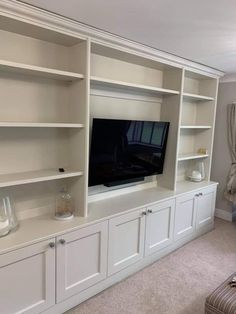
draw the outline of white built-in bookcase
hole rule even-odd
[[[9,193],[13,195],[18,213],[21,218],[53,211],[55,195],[65,186],[74,197],[78,215],[87,216],[89,141],[92,117],[97,117],[170,121],[170,126],[164,171],[162,175],[152,178],[160,187],[175,190],[179,180],[187,180],[186,172],[199,159],[204,160],[207,175],[206,180],[210,180],[210,173],[218,79],[218,75],[199,70],[146,53],[73,32],[58,31],[2,16],[0,22],[0,93],[1,97],[0,110],[0,185],[2,193]],[[207,149],[207,155],[197,155],[197,150],[202,147]],[[57,168],[64,168],[66,172],[59,172]]]

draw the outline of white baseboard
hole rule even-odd
[[[234,218],[235,220],[236,218],[236,212],[232,214],[232,212],[228,212],[228,211],[222,209],[216,208],[215,211],[215,217],[228,221],[232,222]]]

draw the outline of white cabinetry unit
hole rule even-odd
[[[197,200],[197,208],[196,223],[196,227],[197,229],[202,227],[213,222],[215,209],[216,189],[215,187],[209,187],[205,189],[200,191],[197,195],[198,195]]]
[[[0,313],[61,313],[135,271],[145,266],[197,236],[212,229],[214,209],[216,183],[210,182],[210,176],[218,83],[221,72],[100,31],[26,5],[18,1],[0,0],[0,93],[1,97],[0,112],[0,186],[2,193],[13,196],[17,215],[22,219],[19,230],[0,240]],[[166,121],[170,123],[163,173],[148,177],[140,184],[115,188],[100,186],[88,188],[89,150],[91,123],[92,117],[101,118],[153,121]],[[52,213],[55,208],[55,196],[64,187],[72,196],[75,206],[75,218],[65,223],[52,220]],[[189,174],[203,166],[198,161],[205,163],[205,180],[198,183],[190,182]],[[51,238],[56,239],[56,265],[55,260],[55,249],[48,246],[50,241],[40,242]]]
[[[192,234],[195,228],[196,214],[196,209],[197,193],[193,192],[176,198],[176,206],[175,217],[174,236],[175,240],[177,240],[186,236]]]
[[[144,240],[145,224],[145,220],[146,210],[136,210],[136,211],[110,219],[109,224],[109,242],[108,265],[108,274],[110,275],[123,269],[126,267],[131,265],[141,259],[142,259],[144,250]]]
[[[207,225],[213,223],[215,207],[216,190],[216,186],[210,186],[193,193],[189,193],[185,195],[176,198],[175,224],[174,231],[174,236],[175,240],[182,238],[193,233],[195,229],[198,229]]]
[[[57,238],[57,302],[64,300],[73,295],[97,283],[106,277],[107,261],[107,221],[93,225],[64,235]]]
[[[146,221],[146,231],[145,252],[146,256],[158,251],[172,243],[173,239],[174,214],[175,208],[175,200],[174,199],[159,203],[153,206],[148,207]]]
[[[0,313],[9,314],[18,314],[22,313],[32,314],[41,313],[55,304],[55,244],[54,239],[46,241],[4,254],[0,256]]]

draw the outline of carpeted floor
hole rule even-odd
[[[67,314],[204,314],[204,304],[206,296],[222,282],[232,273],[236,271],[236,224],[235,224],[216,219],[215,230],[189,243],[183,247],[156,262],[150,266],[88,300],[75,308],[67,312]]]

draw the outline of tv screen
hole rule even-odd
[[[105,119],[94,118],[93,120],[89,170],[89,186],[102,184],[109,186],[127,183],[144,179],[144,177],[156,174],[161,174],[163,170],[169,125],[169,122],[123,120]]]

